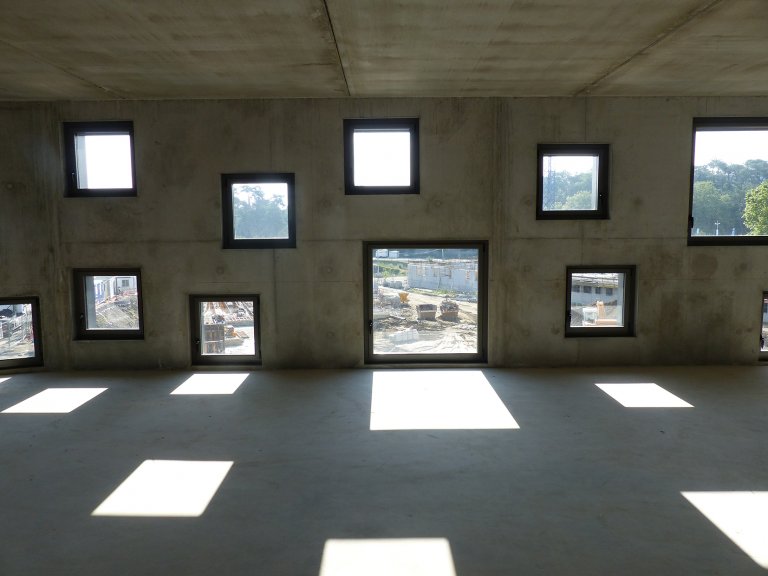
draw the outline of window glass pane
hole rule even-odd
[[[365,130],[356,130],[353,135],[354,173],[354,186],[410,186],[411,169],[410,164],[410,132],[406,130],[371,131]]]
[[[284,182],[259,182],[257,183],[238,183],[232,184],[232,197],[234,220],[234,239],[289,239],[288,184]]]
[[[0,360],[11,360],[36,357],[36,350],[32,303],[6,303],[0,302]]]
[[[691,237],[714,236],[763,236],[768,234],[768,129],[738,130],[725,128],[721,129],[697,129],[695,136],[692,215],[694,220]]]
[[[139,318],[138,287],[137,276],[132,275],[116,276],[93,276],[87,275],[85,278],[86,330],[140,330]]]
[[[478,279],[479,249],[439,248],[383,248],[374,250],[372,261],[373,354],[455,354],[479,352],[478,329]]]
[[[543,155],[542,160],[542,170],[543,210],[547,211],[566,210],[596,210],[598,206],[598,190],[599,156],[595,155]]]
[[[204,356],[254,355],[256,351],[255,338],[254,301],[220,301],[206,300],[199,302],[200,336],[200,354]]]
[[[624,327],[624,289],[625,273],[600,273],[574,272],[571,276],[571,294],[570,327],[585,327],[589,328],[612,327]],[[598,288],[605,292],[604,298],[593,293]]]
[[[761,323],[760,346],[760,352],[768,352],[768,293],[763,293],[762,319]]]
[[[77,177],[78,189],[133,189],[132,163],[131,156],[131,138],[129,134],[77,134],[75,138]]]

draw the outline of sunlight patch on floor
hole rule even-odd
[[[197,517],[202,515],[232,466],[233,461],[194,461],[146,460],[99,506],[93,511],[92,516],[190,517]]]
[[[173,395],[228,395],[234,393],[248,377],[248,373],[207,373],[205,374],[195,374],[191,376],[171,393]]]
[[[620,383],[616,384],[597,384],[595,385],[622,405],[629,408],[668,408],[693,407],[692,405],[671,393],[654,383]]]
[[[406,371],[374,371],[373,376],[370,430],[453,429],[517,429],[519,426],[484,375],[480,370],[410,370]]]
[[[49,388],[3,411],[3,413],[67,413],[71,412],[105,391],[108,388]]]
[[[440,538],[423,539],[331,539],[326,541],[319,576],[456,576],[454,564],[449,543],[446,539]]]
[[[768,570],[768,492],[738,491],[712,492],[680,492],[683,496],[720,530],[759,565]]]

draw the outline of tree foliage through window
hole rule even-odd
[[[242,239],[260,239],[287,238],[289,234],[289,227],[287,197],[287,189],[286,185],[270,184],[238,184],[233,187],[233,201],[235,238]],[[274,188],[279,186],[285,189],[282,193]]]
[[[768,199],[765,194],[752,193],[768,180],[768,161],[753,158],[742,164],[728,164],[719,160],[714,160],[703,166],[695,166],[694,171],[693,196],[693,236],[722,235],[730,236],[753,235],[768,235],[768,210],[765,205],[760,209],[757,203]],[[752,207],[747,209],[750,193],[753,197]]]

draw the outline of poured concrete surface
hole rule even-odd
[[[488,362],[492,367],[642,364],[746,364],[758,361],[761,293],[768,289],[768,260],[759,246],[687,247],[692,118],[699,116],[761,116],[768,112],[768,98],[708,98],[349,99],[138,102],[13,103],[0,106],[0,228],[0,297],[39,296],[45,364],[48,369],[187,368],[190,364],[188,294],[259,294],[263,362],[266,368],[350,368],[364,365],[363,241],[489,241]],[[420,135],[420,195],[345,196],[342,127],[345,117],[419,117]],[[597,142],[611,145],[610,219],[547,222],[536,219],[536,147],[545,142]],[[221,173],[288,171],[296,174],[296,249],[222,250]],[[64,198],[61,122],[117,119],[134,121],[138,195],[134,198]],[[567,265],[637,265],[637,336],[633,338],[563,338]],[[143,341],[73,341],[72,268],[141,268],[145,329]]]
[[[86,0],[15,2],[4,1],[0,23],[0,100],[85,100],[213,98],[437,96],[546,96],[601,95],[642,96],[762,95],[768,91],[765,54],[768,49],[768,36],[764,33],[768,4],[762,0],[517,0],[412,0],[394,3],[365,0],[283,0],[279,2],[216,0],[133,2],[126,0]]]
[[[762,367],[577,369],[458,371],[469,381],[487,382],[520,427],[494,430],[370,430],[372,384],[374,380],[396,387],[398,371],[254,371],[232,395],[170,396],[191,372],[88,372],[5,374],[0,385],[0,412],[47,388],[104,387],[108,389],[70,414],[0,414],[0,572],[5,576],[41,574],[189,574],[318,574],[326,540],[420,538],[448,540],[457,575],[688,574],[760,575],[766,572],[699,512],[680,492],[768,490],[765,439],[767,430],[768,376]],[[146,459],[231,461],[235,462],[202,516],[195,518],[93,517],[90,513]],[[693,408],[624,408],[595,385],[610,383],[654,383],[692,404]],[[446,372],[422,371],[421,380],[438,386]]]

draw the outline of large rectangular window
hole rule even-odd
[[[66,191],[68,196],[136,196],[133,136],[133,124],[129,121],[107,121],[105,122],[64,122],[65,167]]]
[[[694,118],[693,123],[693,158],[691,172],[691,192],[689,227],[689,244],[768,244],[768,118]]]
[[[261,363],[261,355],[259,335],[259,299],[257,295],[191,295],[190,300],[190,310],[192,349],[192,363],[196,365],[215,364],[243,365]]]
[[[602,144],[538,144],[537,183],[537,219],[603,219],[608,217],[609,161],[609,146]]]
[[[27,298],[0,298],[0,368],[13,368],[42,365],[42,351],[40,337],[39,303],[37,297]]]
[[[88,270],[74,270],[74,286],[76,329],[76,338],[81,339],[143,339],[143,325],[140,271],[136,269],[100,269]]]
[[[415,118],[381,118],[377,119],[344,119],[345,190],[347,195],[362,194],[419,194],[419,120]]]
[[[365,298],[366,312],[366,362],[484,362],[486,358],[486,323],[487,243],[481,242],[430,243],[369,242],[364,244],[366,284]]]
[[[296,247],[294,192],[294,173],[246,173],[244,174],[222,174],[222,203],[224,248],[244,248],[248,249],[267,248],[291,248]]]
[[[635,266],[573,266],[567,268],[566,309],[565,336],[634,336]]]

